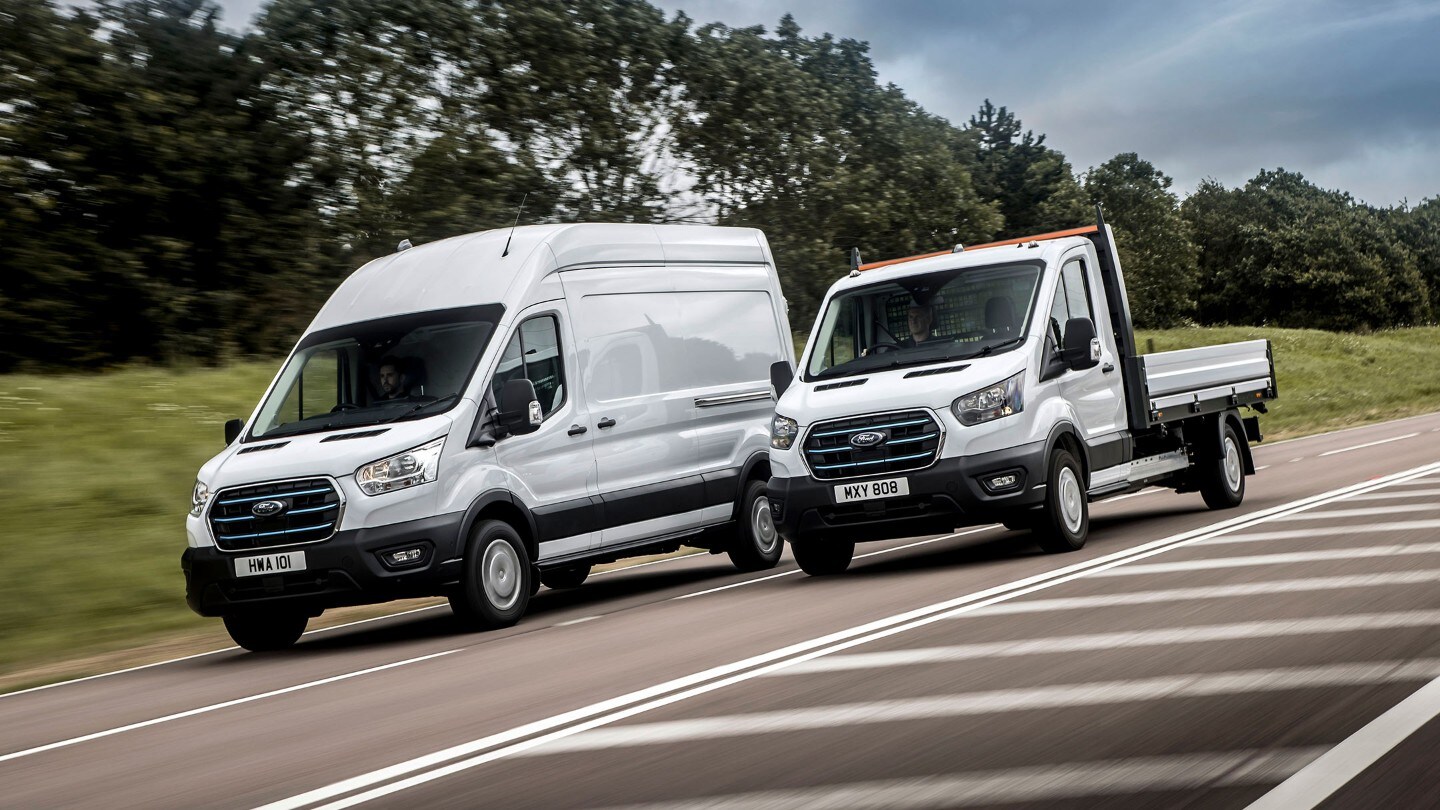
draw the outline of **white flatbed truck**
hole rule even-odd
[[[854,266],[827,294],[797,371],[781,361],[771,371],[778,398],[771,439],[768,492],[772,518],[803,570],[815,576],[845,571],[857,542],[951,532],[957,527],[995,522],[1030,531],[1041,547],[1053,553],[1079,549],[1088,538],[1088,503],[1153,486],[1200,493],[1211,508],[1230,508],[1242,503],[1246,477],[1255,471],[1249,444],[1262,439],[1257,416],[1277,394],[1272,350],[1266,339],[1143,355],[1138,353],[1114,235],[1097,209],[1097,225],[952,251]]]

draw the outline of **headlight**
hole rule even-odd
[[[355,474],[355,479],[361,490],[369,496],[435,481],[438,475],[438,462],[444,441],[443,437],[420,447],[362,466]]]
[[[197,480],[192,491],[192,505],[190,511],[190,516],[199,517],[202,515],[210,497],[211,493],[207,485]]]
[[[1023,410],[1022,372],[987,388],[960,397],[952,403],[952,410],[962,424],[970,426],[1018,413]]]
[[[773,448],[785,450],[790,448],[798,431],[798,426],[796,421],[787,417],[776,415],[772,421],[771,432],[771,444]]]

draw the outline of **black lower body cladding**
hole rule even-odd
[[[816,480],[810,477],[770,478],[768,490],[772,513],[781,535],[791,543],[799,536],[811,541],[829,536],[857,542],[951,532],[960,526],[992,522],[1012,512],[1041,505],[1046,472],[1046,442],[1039,442],[994,452],[955,458],[943,458],[927,469],[842,480]],[[835,487],[901,477],[908,480],[908,496],[836,503]],[[994,479],[1012,476],[1016,479],[1002,481],[1003,486],[994,486]]]
[[[188,548],[180,561],[186,578],[187,604],[202,616],[221,616],[240,610],[259,608],[317,614],[325,609],[421,596],[441,595],[460,578],[460,535],[466,513],[456,513],[374,528],[338,532],[329,539],[317,543],[240,552],[223,552],[213,547]],[[235,560],[294,551],[305,552],[305,569],[280,573],[236,576]],[[416,547],[424,549],[419,559],[392,566],[381,561],[381,552]]]

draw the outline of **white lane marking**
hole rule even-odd
[[[1440,511],[1440,502],[1417,504],[1401,504],[1379,507],[1369,507],[1349,509],[1323,510],[1317,510],[1292,516],[1285,520],[1312,520],[1351,517],[1363,517],[1406,512],[1417,512]]]
[[[1256,472],[1262,471],[1269,468],[1272,465],[1262,465],[1255,468]]]
[[[1232,534],[1218,536],[1204,542],[1206,546],[1290,539],[1305,539],[1325,535],[1350,534],[1360,534],[1382,536],[1387,533],[1440,528],[1440,518],[1430,520],[1400,521],[1352,525],[1319,526],[1302,529]]]
[[[1167,491],[1159,488],[1152,487],[1136,492],[1105,499],[1102,503],[1110,503],[1141,496]]]
[[[440,657],[461,651],[454,649],[369,668],[210,705],[105,730],[2,755],[0,761],[3,762],[122,733],[286,694],[346,680]]]
[[[1440,715],[1440,678],[1431,682],[1356,732],[1251,805],[1249,810],[1290,810],[1315,807],[1431,720]]]
[[[832,785],[821,787],[762,791],[611,808],[607,810],[876,810],[915,810],[1061,800],[1163,790],[1179,791],[1207,788],[1273,784],[1295,773],[1323,753],[1324,747],[1279,749],[1274,751],[1249,750],[1067,763],[965,773],[953,776],[930,776]]]
[[[1076,597],[1067,597],[1009,602],[962,613],[958,611],[943,617],[948,618],[1006,615],[1119,606],[1162,603],[1176,601],[1218,599],[1270,594],[1432,583],[1440,581],[1440,568],[1389,573],[1354,575],[1266,581],[1239,584],[1169,589]]]
[[[1304,460],[1304,457],[1299,457],[1295,458],[1293,458],[1287,463],[1296,463]]]
[[[1419,659],[1411,661],[1380,661],[1319,666],[1186,674],[1119,681],[1079,683],[973,692],[951,695],[887,700],[614,726],[588,731],[530,749],[525,755],[539,756],[811,730],[1024,711],[1114,705],[1146,701],[1323,688],[1348,687],[1426,680],[1440,676],[1440,659]]]
[[[1095,575],[1102,577],[1128,576],[1282,564],[1292,564],[1440,553],[1440,543],[1418,543],[1407,545],[1393,545],[1338,549],[1324,549],[1308,551],[1200,559],[1171,562],[1143,564],[1112,569]]]
[[[1421,434],[1416,432],[1388,438],[1348,447],[1320,453],[1318,457],[1325,457],[1393,442],[1416,437]]]
[[[553,627],[563,627],[575,625],[592,621],[601,618],[600,614],[588,616],[579,618],[557,623]]]
[[[29,693],[142,670],[241,649],[233,645],[227,647],[102,673],[70,679],[0,694],[0,699]],[[372,622],[445,607],[449,605],[436,605],[411,609],[327,627],[306,631],[303,636],[318,634],[351,627]]]
[[[1428,610],[1291,619],[1051,637],[829,656],[790,666],[767,675],[772,677],[987,659],[1203,643],[1425,627],[1440,625],[1440,610]]]
[[[1277,441],[1264,443],[1257,448],[1262,450],[1277,446],[1362,430],[1369,430],[1397,424],[1403,422],[1440,416],[1440,411],[1412,416],[1335,430]],[[1440,432],[1440,428],[1434,428],[1431,432]]]
[[[680,678],[371,771],[265,805],[261,810],[290,810],[352,794],[322,806],[333,809],[353,806],[519,753],[552,740],[560,739],[764,675],[769,671],[901,633],[1018,596],[1068,582],[1099,570],[1203,540],[1218,533],[1256,525],[1272,516],[1293,513],[1440,470],[1440,463],[1432,463],[1237,517],[1079,563],[895,615]]]
[[[999,527],[999,524],[988,524],[960,532],[934,537],[919,541],[855,556],[854,559],[861,559],[891,553],[932,543],[978,533]],[[683,600],[801,573],[799,568],[778,573],[673,597],[672,600]]]
[[[1421,490],[1403,490],[1392,492],[1380,492],[1354,496],[1351,500],[1362,501],[1425,497],[1432,497],[1440,495],[1440,489],[1423,489]]]

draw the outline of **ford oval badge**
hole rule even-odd
[[[888,438],[885,433],[877,431],[867,431],[852,435],[848,441],[853,447],[860,448],[867,448],[877,446],[883,443]]]
[[[278,515],[286,509],[287,505],[284,501],[276,500],[263,500],[252,505],[251,510],[252,514],[258,517],[266,517]]]

